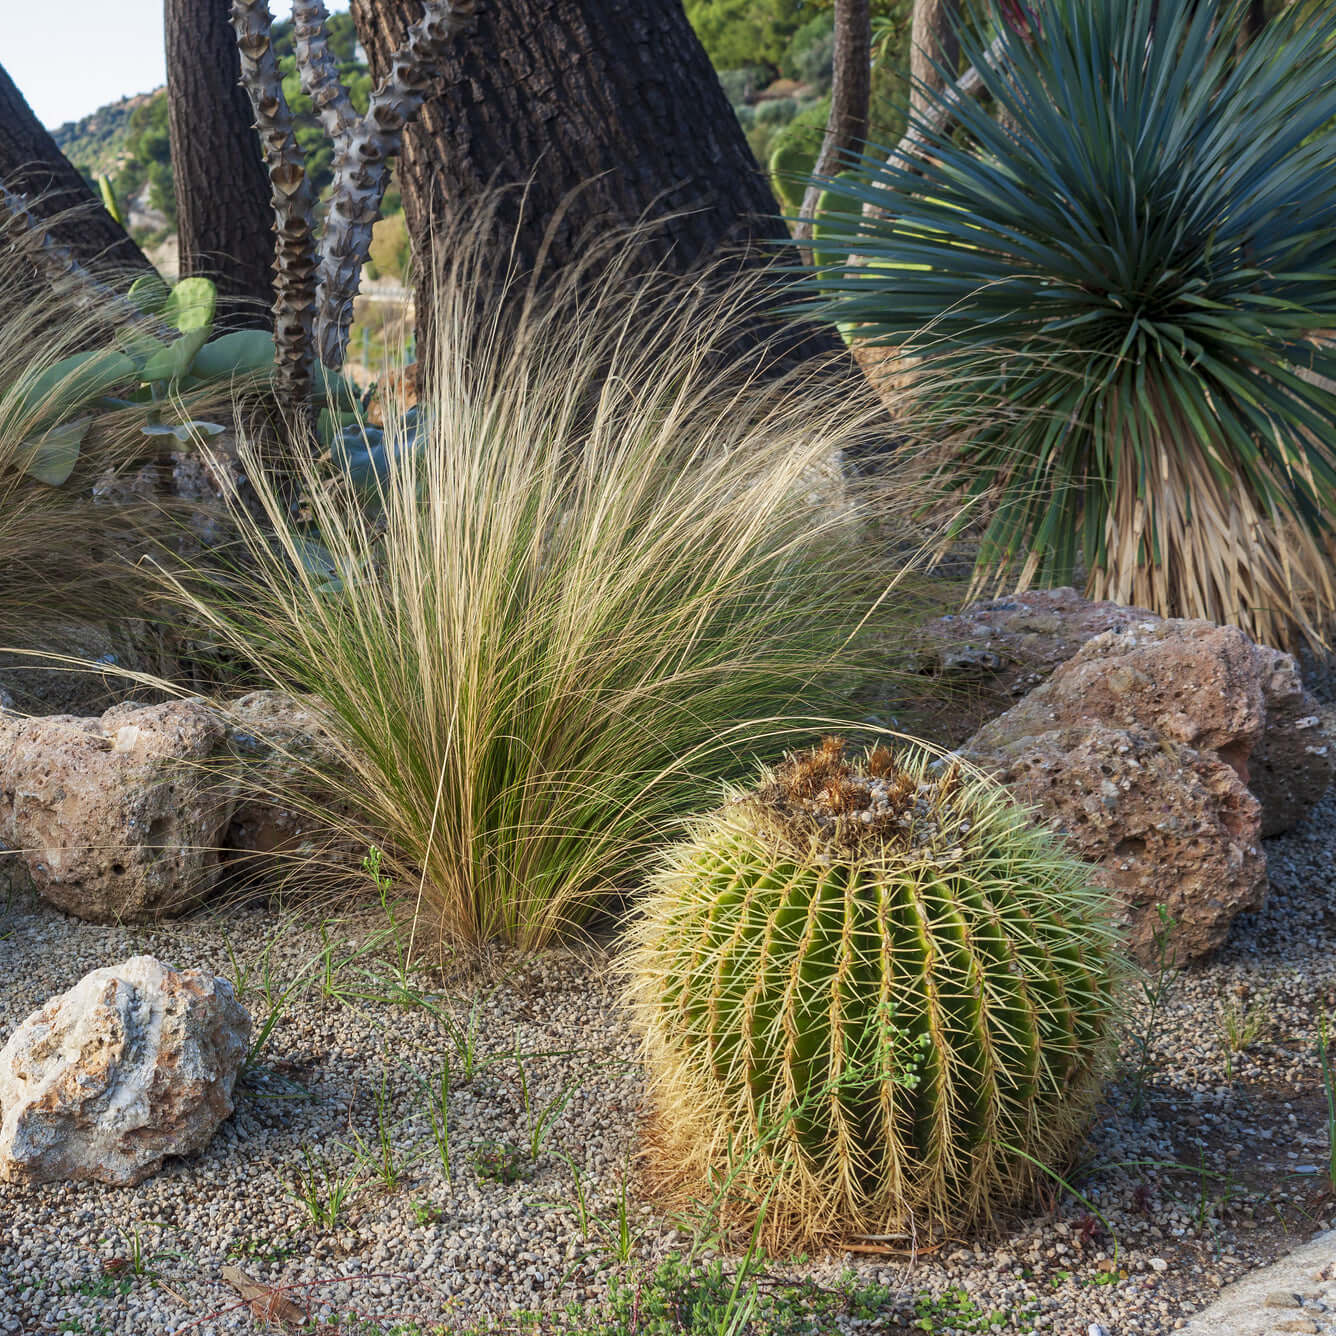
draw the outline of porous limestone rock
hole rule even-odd
[[[966,748],[965,756],[997,777],[1018,801],[1034,807],[1045,822],[1066,835],[1079,855],[1095,866],[1095,879],[1115,893],[1115,911],[1134,955],[1148,966],[1158,962],[1161,903],[1176,923],[1166,942],[1169,961],[1180,965],[1210,954],[1222,944],[1237,913],[1262,905],[1267,889],[1265,857],[1259,843],[1259,804],[1230,765],[1216,757],[1151,732],[1089,724],[1022,736],[988,752]]]
[[[1237,912],[1262,905],[1267,889],[1260,803],[1247,787],[1250,759],[1263,734],[1267,706],[1256,646],[1239,630],[1200,621],[1145,621],[1096,636],[1012,708],[980,729],[960,750],[966,759],[997,777],[1019,801],[1034,805],[1042,819],[1067,835],[1117,897],[1133,950],[1144,962],[1155,959],[1160,903],[1178,923],[1169,946],[1180,964],[1210,953],[1222,943]]]
[[[1263,735],[1249,759],[1249,787],[1262,804],[1262,834],[1265,838],[1291,829],[1301,821],[1322,796],[1336,775],[1336,758],[1331,739],[1325,734],[1317,702],[1304,686],[1295,658],[1288,653],[1258,645],[1255,650],[1262,678],[1266,718]]]
[[[941,681],[946,693],[925,726],[933,740],[953,748],[1039,686],[1092,639],[1110,632],[1146,632],[1166,624],[1178,629],[1170,635],[1199,636],[1210,623],[1163,619],[1148,610],[1086,599],[1070,588],[1034,591],[977,603],[957,615],[934,619],[917,632],[916,664],[920,672]],[[1263,700],[1261,733],[1249,743],[1236,738],[1231,758],[1262,805],[1262,832],[1265,837],[1291,829],[1321,797],[1336,773],[1336,753],[1323,733],[1316,703],[1305,689],[1294,657],[1245,640],[1251,647],[1251,664],[1242,650],[1233,653],[1231,673],[1252,675]],[[1087,717],[1098,718],[1092,705]]]
[[[1068,660],[1093,636],[1139,623],[1162,620],[1150,611],[1106,601],[1089,601],[1070,587],[1035,591],[974,603],[960,613],[934,618],[915,632],[915,665],[920,673],[960,686],[942,723],[953,735],[938,739],[945,745],[956,746],[990,719],[1008,709]]]
[[[314,708],[294,696],[259,691],[219,709],[193,698],[154,706],[121,705],[98,717],[54,716],[31,718],[0,711],[0,884],[28,885],[57,907],[84,919],[107,922],[139,921],[182,913],[209,897],[223,876],[270,876],[276,860],[320,866],[323,875],[358,866],[361,846],[345,833],[352,822],[324,777],[337,769],[336,751]]]
[[[0,1051],[0,1178],[26,1184],[68,1180],[132,1185],[155,1173],[168,1155],[184,1155],[204,1149],[233,1108],[231,1092],[247,1051],[251,1022],[228,983],[200,970],[173,971],[151,956],[135,956],[119,965],[95,970],[25,1020]]]
[[[199,700],[186,700],[151,706],[119,706],[94,719],[63,715],[34,718],[0,716],[0,844],[21,851],[34,888],[46,899],[65,911],[96,922],[134,921],[182,912],[209,895],[219,875],[221,840],[234,808],[234,773],[222,719]]]
[[[250,869],[262,871],[275,860],[315,860],[325,876],[341,867],[357,867],[362,853],[345,834],[350,818],[328,778],[341,770],[337,750],[316,710],[308,702],[281,692],[262,689],[234,701],[226,709],[230,748],[246,764],[240,776],[237,803],[224,838],[228,868],[241,874]]]

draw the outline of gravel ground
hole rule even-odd
[[[339,1331],[390,1331],[411,1320],[453,1329],[603,1295],[608,1276],[629,1273],[615,1247],[619,1204],[626,1201],[636,1263],[654,1262],[686,1237],[635,1197],[634,1161],[642,1088],[607,952],[594,946],[528,958],[502,954],[441,979],[409,981],[431,993],[429,1008],[403,1000],[393,959],[365,954],[326,977],[320,960],[326,941],[308,913],[250,907],[148,930],[85,925],[19,896],[0,906],[0,1044],[30,1011],[92,969],[146,951],[179,968],[203,966],[232,979],[259,1023],[280,1004],[267,1044],[239,1090],[237,1111],[208,1150],[131,1189],[54,1185],[31,1191],[0,1184],[0,1333],[216,1333],[262,1329],[219,1274],[231,1264],[325,1313],[361,1315]],[[1224,1286],[1336,1223],[1328,1176],[1326,1108],[1315,1044],[1320,1014],[1336,1008],[1336,903],[1333,899],[1336,790],[1298,830],[1267,843],[1273,893],[1264,912],[1241,919],[1217,959],[1171,979],[1149,1045],[1142,1110],[1134,1111],[1138,1044],[1129,1036],[1122,1074],[1093,1128],[1087,1160],[1069,1175],[1081,1199],[1060,1188],[994,1238],[949,1243],[916,1258],[891,1250],[772,1265],[771,1272],[833,1283],[847,1267],[892,1291],[879,1318],[840,1321],[840,1329],[895,1333],[913,1330],[1085,1333],[1092,1322],[1119,1336],[1177,1330]],[[450,1059],[448,1177],[433,1132],[429,1095]],[[322,1207],[340,1182],[352,1183],[336,1221],[315,1224],[297,1189],[304,1173]],[[375,925],[345,922],[328,930],[333,962],[365,942]],[[1226,1041],[1228,1013],[1250,1033],[1238,1053]],[[1129,1035],[1147,1033],[1142,1005],[1129,1016]]]

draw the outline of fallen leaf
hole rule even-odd
[[[237,1266],[227,1266],[221,1272],[222,1279],[236,1289],[257,1319],[267,1322],[276,1322],[286,1325],[305,1324],[308,1319],[307,1309],[290,1300],[280,1289],[255,1281]]]

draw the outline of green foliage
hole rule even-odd
[[[760,788],[703,819],[665,862],[633,934],[628,966],[638,1027],[645,1035],[653,1098],[650,1179],[672,1200],[720,1194],[725,1209],[759,1221],[755,1228],[774,1246],[909,1231],[921,1239],[978,1222],[1031,1189],[1040,1166],[1068,1156],[1083,1128],[1105,1073],[1120,963],[1103,896],[1083,867],[995,786],[915,751],[874,750],[853,765],[840,738],[765,774]]]
[[[1336,319],[1336,10],[1303,19],[1283,13],[1244,51],[1235,47],[1240,5],[1221,0],[1052,0],[1038,42],[1009,35],[1005,73],[984,76],[1000,119],[973,101],[961,106],[962,137],[926,129],[926,160],[909,166],[871,159],[849,198],[885,209],[887,217],[843,238],[840,248],[883,263],[821,275],[828,318],[862,324],[868,337],[922,357],[923,377],[941,383],[964,445],[953,480],[992,498],[977,569],[981,583],[1068,581],[1084,566],[1091,595],[1239,625],[1273,644],[1316,633],[1336,607],[1326,548],[1336,493],[1332,424],[1336,417],[1336,349],[1326,335]],[[975,28],[964,33],[965,56],[977,65],[989,33]]]
[[[782,72],[786,77],[804,82],[824,92],[829,89],[833,76],[834,36],[833,18],[828,14],[817,14],[805,21],[794,33],[787,45],[781,65]]]
[[[90,495],[95,481],[143,456],[143,409],[108,403],[103,396],[134,379],[134,361],[117,349],[98,346],[110,334],[106,313],[88,302],[77,285],[53,286],[35,281],[25,246],[0,238],[0,554],[0,644],[57,647],[45,637],[52,627],[144,613],[146,586],[123,555],[140,549],[162,519],[148,505],[99,506]]]
[[[189,277],[171,286],[153,272],[135,279],[126,293],[129,302],[145,319],[118,330],[115,347],[76,352],[54,361],[32,360],[4,393],[13,423],[24,422],[23,439],[12,449],[9,462],[40,481],[58,487],[72,475],[95,410],[142,406],[141,434],[148,436],[171,436],[184,445],[221,432],[223,427],[193,415],[190,402],[224,387],[233,393],[262,384],[273,371],[274,345],[272,334],[257,330],[236,331],[211,339],[216,303],[216,287],[209,278]],[[357,402],[352,385],[341,376],[319,368],[319,385],[327,400],[343,408]]]
[[[295,136],[316,194],[323,197],[332,182],[333,146],[324,131],[311,100],[302,88],[296,64],[292,23],[286,21],[274,24],[274,48],[278,58],[284,94],[293,117]],[[358,59],[356,33],[351,16],[345,12],[329,14],[327,32],[341,82],[348,91],[355,111],[365,113],[373,84],[369,68]]]
[[[402,212],[380,218],[373,226],[373,234],[369,255],[368,269],[371,278],[388,277],[404,282],[409,277],[412,261],[411,238]]]
[[[765,100],[754,106],[756,125],[775,126],[784,125],[792,121],[798,113],[799,103],[792,96]]]
[[[988,1333],[1010,1326],[1016,1314],[984,1309],[962,1288],[954,1287],[937,1296],[926,1292],[920,1293],[915,1300],[915,1330],[930,1334],[945,1331],[956,1333]]]
[[[752,65],[763,65],[777,71],[788,48],[789,41],[808,16],[802,0],[686,0],[686,14],[716,69],[734,69]]]
[[[770,82],[769,71],[760,66],[751,65],[733,69],[725,69],[718,71],[719,80],[731,104],[736,108],[744,104]]]
[[[848,263],[848,254],[840,249],[827,249],[827,243],[833,241],[837,248],[841,239],[858,230],[861,224],[861,209],[850,199],[861,178],[853,172],[836,173],[831,185],[819,194],[812,223],[813,261],[817,268],[827,270],[834,266],[842,266]]]
[[[109,177],[104,173],[97,176],[96,183],[102,202],[103,206],[114,221],[123,226],[126,220],[119,200]]]
[[[148,205],[163,213],[170,228],[175,228],[177,219],[174,181],[172,176],[167,94],[165,87],[131,110],[127,125],[123,163],[112,184],[118,198],[127,199],[148,183]]]
[[[68,160],[79,168],[94,187],[97,175],[113,173],[123,159],[130,118],[135,108],[148,98],[143,95],[135,95],[105,106],[78,121],[67,122],[51,131],[52,137]]]
[[[858,1283],[851,1273],[830,1288],[803,1281],[764,1284],[751,1255],[732,1273],[719,1260],[703,1263],[675,1255],[664,1260],[640,1283],[613,1282],[606,1317],[590,1329],[597,1336],[784,1336],[815,1336],[844,1328],[840,1319],[869,1320],[882,1315],[891,1294],[882,1286]]]
[[[829,111],[829,98],[823,98],[802,110],[772,139],[768,161],[771,184],[787,215],[796,215],[800,208],[805,190],[819,154]]]

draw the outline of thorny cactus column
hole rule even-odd
[[[274,290],[275,390],[281,404],[301,413],[311,401],[312,373],[312,337],[316,283],[316,251],[312,225],[313,194],[303,155],[298,146],[271,39],[272,19],[266,0],[233,0],[232,17],[241,57],[242,80],[249,93],[271,185],[275,222]]]
[[[476,0],[442,0],[427,4],[423,17],[409,28],[404,44],[394,55],[389,74],[371,96],[366,116],[357,117],[341,84],[327,43],[327,12],[322,0],[294,0],[293,12],[298,66],[304,89],[311,97],[334,144],[333,179],[321,259],[315,332],[317,353],[325,366],[338,370],[344,362],[360,273],[369,256],[373,230],[389,181],[390,160],[400,151],[404,128],[417,114],[432,89],[433,79],[448,45],[473,22]]]
[[[312,232],[313,197],[304,159],[298,148],[271,41],[272,18],[266,0],[232,0],[232,21],[241,51],[242,79],[250,94],[271,183],[276,217],[275,386],[283,402],[294,408],[310,404],[314,355],[332,372],[342,368],[356,294],[389,177],[389,161],[400,149],[404,126],[418,111],[429,92],[445,46],[472,22],[476,0],[428,0],[423,18],[410,28],[386,78],[372,94],[366,116],[356,116],[327,43],[327,10],[321,0],[295,0],[293,8],[296,59],[301,80],[334,143],[334,175],[320,260]]]

